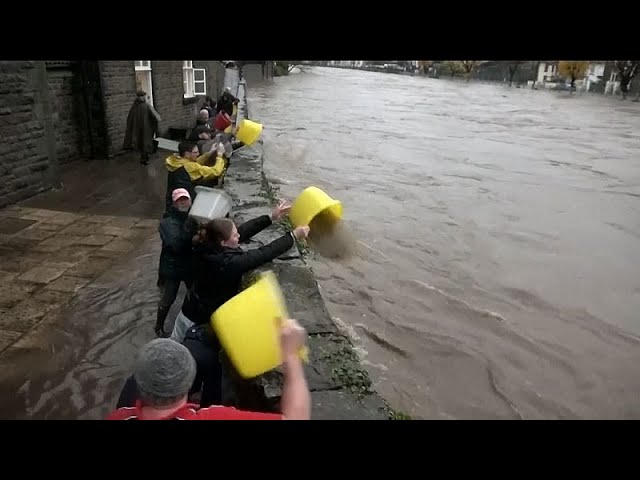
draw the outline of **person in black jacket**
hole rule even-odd
[[[226,112],[228,115],[233,116],[233,105],[239,103],[239,99],[231,94],[231,90],[230,87],[225,87],[224,91],[217,101],[216,112],[218,113],[222,111]]]
[[[206,96],[204,104],[202,108],[207,110],[209,114],[209,118],[211,119],[215,117],[216,111],[216,103],[210,96]]]
[[[164,324],[169,311],[178,293],[181,281],[189,288],[192,282],[191,277],[191,263],[192,239],[197,229],[197,222],[188,219],[188,212],[191,206],[191,196],[185,188],[177,188],[172,193],[173,205],[159,224],[159,231],[162,242],[162,247],[159,265],[159,282],[163,288],[163,293],[158,305],[155,333],[159,338],[168,336],[164,331]]]
[[[176,319],[173,332],[171,337],[177,341],[182,341],[186,330],[194,324],[200,324],[208,322],[213,312],[239,292],[243,275],[248,272],[270,261],[289,250],[294,244],[294,239],[306,239],[309,233],[309,226],[301,226],[266,245],[249,251],[244,251],[238,244],[246,242],[276,221],[282,218],[289,212],[291,205],[283,201],[274,210],[270,216],[264,215],[248,221],[237,227],[230,219],[215,219],[201,226],[194,239],[193,256],[193,275],[194,283],[185,299],[180,313]]]

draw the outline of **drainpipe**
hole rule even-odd
[[[55,127],[52,108],[50,91],[49,90],[47,70],[45,61],[38,61],[36,64],[36,83],[38,91],[42,104],[42,121],[45,131],[47,154],[49,162],[48,175],[48,183],[54,190],[62,187],[59,164],[56,149]]]

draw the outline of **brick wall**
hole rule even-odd
[[[0,66],[0,207],[10,204],[39,192],[44,188],[46,180],[44,173],[48,167],[44,138],[44,129],[37,116],[36,111],[37,94],[35,81],[34,62],[1,61]]]
[[[43,107],[37,86],[35,62],[2,61],[0,65],[0,208],[43,191],[48,185],[49,160],[46,147],[46,139],[43,118]],[[52,123],[47,127],[55,129],[57,158],[61,165],[68,164],[82,156],[83,135],[87,132],[83,128],[81,103],[82,97],[79,91],[78,73],[75,67],[47,70],[48,84],[52,110]]]
[[[69,69],[56,69],[48,71],[48,80],[54,126],[55,124],[57,153],[59,164],[63,165],[84,156],[89,155],[88,136],[88,131],[85,119],[86,112],[83,106],[78,71]]]
[[[225,79],[226,69],[223,64],[216,60],[212,66],[211,71],[215,71],[216,77],[216,89],[214,93],[216,97],[220,96],[224,88],[224,83]]]
[[[224,81],[225,69],[223,64],[219,61],[193,61],[194,68],[203,68],[206,70],[207,90],[207,94],[216,100],[222,92],[224,85]],[[198,99],[198,106],[202,106],[204,103],[204,97]]]
[[[135,71],[133,61],[100,61],[100,72],[107,133],[107,155],[111,157],[122,152],[127,116],[135,98],[136,85],[135,80]]]
[[[203,99],[199,100],[194,103],[183,104],[184,94],[182,66],[182,61],[151,61],[154,98],[154,106],[161,116],[162,120],[160,128],[162,134],[166,133],[167,129],[171,127],[182,128],[192,128],[195,124],[197,115],[198,107],[203,103]]]

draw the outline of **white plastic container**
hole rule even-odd
[[[230,196],[222,190],[200,186],[195,186],[196,197],[189,212],[189,216],[194,218],[200,222],[203,223],[216,218],[223,218],[230,213],[232,205],[232,200]]]

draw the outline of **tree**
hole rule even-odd
[[[278,61],[274,62],[274,76],[278,77],[279,76],[286,76],[291,71],[290,68],[291,64],[287,61]]]
[[[625,99],[629,89],[629,84],[634,77],[640,72],[640,61],[635,61],[627,60],[625,61],[616,61],[615,63],[619,73],[620,89],[623,99]]]
[[[461,62],[460,62],[462,70],[464,71],[466,80],[469,81],[470,76],[472,72],[477,66],[480,63],[476,61],[463,61]]]
[[[509,63],[508,67],[509,71],[509,87],[511,87],[513,82],[513,79],[519,67],[522,62],[520,61],[514,61]]]
[[[443,63],[443,66],[449,70],[451,78],[452,77],[454,77],[457,73],[461,73],[463,70],[462,66],[460,62],[452,61],[447,61]]]
[[[419,69],[426,75],[428,72],[428,70],[432,63],[432,61],[419,60],[418,63]]]
[[[559,75],[567,79],[571,79],[571,90],[573,91],[575,88],[575,81],[584,77],[589,67],[590,62],[586,61],[560,61],[558,64],[558,71]]]

